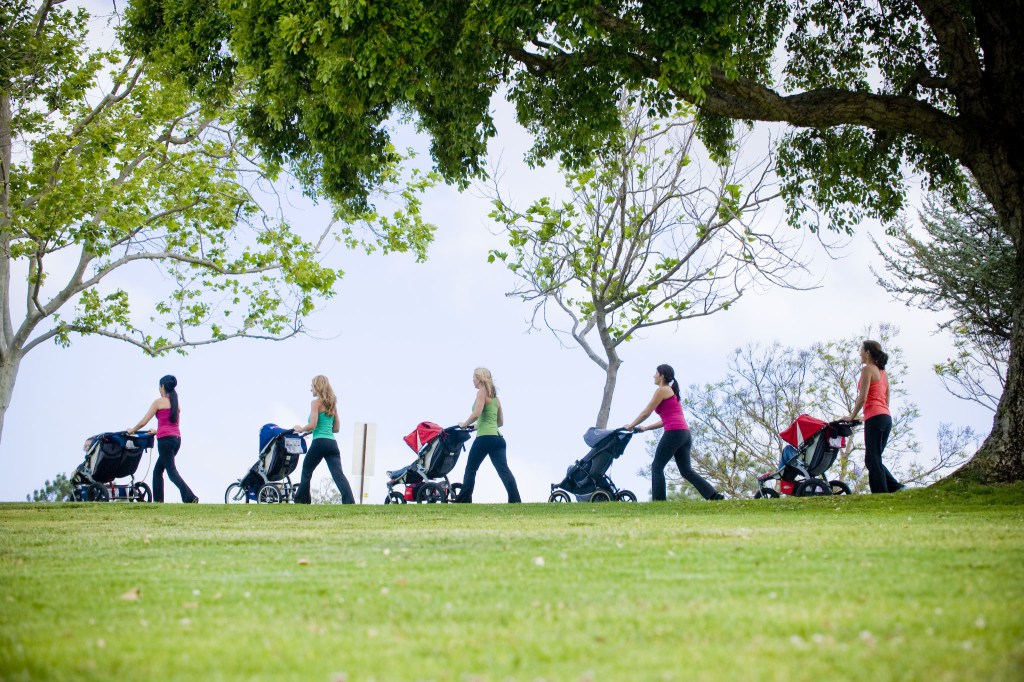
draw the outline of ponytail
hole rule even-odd
[[[671,388],[677,400],[681,401],[681,396],[678,383],[676,379],[674,369],[669,365],[664,364],[657,366],[656,370]]]
[[[491,372],[487,368],[479,367],[474,370],[474,376],[483,386],[489,398],[494,398],[497,396],[497,392]]]
[[[862,347],[869,355],[876,366],[881,370],[885,370],[885,369],[889,356],[883,351],[879,342],[871,340],[867,340],[863,342]]]
[[[159,384],[163,389],[170,402],[170,423],[178,423],[179,417],[179,400],[175,389],[177,384],[176,378],[172,375],[166,375],[159,380]]]

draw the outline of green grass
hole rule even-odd
[[[175,505],[0,505],[0,680],[311,680],[315,682],[418,680],[836,680],[1021,680],[1024,671],[1024,485],[1012,487],[917,491],[891,496],[663,504],[461,505],[336,507]],[[122,597],[137,588],[137,601]]]

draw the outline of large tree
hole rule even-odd
[[[493,218],[505,227],[509,241],[509,251],[493,251],[490,258],[503,261],[520,281],[512,293],[533,304],[532,325],[542,322],[558,336],[568,334],[606,376],[595,425],[606,429],[622,358],[619,348],[645,329],[725,312],[755,284],[787,284],[792,271],[801,267],[794,242],[763,216],[764,205],[776,197],[768,161],[750,166],[737,158],[709,160],[696,141],[695,124],[686,109],[666,118],[653,118],[624,100],[622,104],[623,129],[584,169],[564,171],[569,197],[564,202],[546,196],[519,210],[500,194],[501,181],[495,180]]]
[[[396,217],[382,218],[365,205],[339,204],[329,225],[292,227],[269,193],[282,168],[259,158],[233,121],[242,88],[213,107],[198,102],[176,78],[156,79],[147,60],[88,47],[87,12],[65,10],[54,0],[0,3],[0,276],[0,435],[23,358],[45,342],[68,345],[76,335],[97,335],[129,342],[152,356],[239,337],[281,340],[303,331],[302,321],[320,299],[331,296],[340,272],[321,263],[323,247],[338,239],[353,247],[416,250],[421,256],[433,233],[420,219],[415,188],[431,181],[423,176],[396,187],[404,192]],[[136,296],[144,291],[133,283],[146,276],[143,265],[150,264],[154,291],[162,287],[167,297],[144,307],[132,305],[127,272]],[[401,179],[392,165],[380,178],[394,189]],[[306,191],[314,199],[322,195],[313,184]]]
[[[1024,59],[1024,0],[419,0],[313,2],[309,0],[134,0],[128,16],[135,45],[192,78],[211,98],[230,89],[239,73],[253,80],[253,97],[245,127],[260,143],[284,157],[305,154],[333,191],[364,196],[389,156],[388,120],[410,112],[433,139],[432,153],[440,171],[459,181],[482,171],[488,138],[495,132],[490,99],[501,91],[515,103],[519,120],[536,136],[534,159],[560,155],[563,163],[583,163],[617,125],[616,104],[623,88],[640,91],[647,106],[665,113],[681,100],[696,105],[702,138],[722,151],[733,129],[725,119],[784,122],[793,126],[778,148],[778,165],[794,222],[824,211],[832,226],[852,231],[865,216],[893,220],[905,203],[905,168],[922,175],[931,188],[945,187],[963,196],[968,172],[986,195],[1015,248],[1016,271],[1009,373],[991,433],[966,474],[989,482],[1024,479]]]

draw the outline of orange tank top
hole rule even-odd
[[[887,399],[888,389],[888,379],[885,371],[881,369],[879,381],[870,381],[864,406],[864,416],[865,420],[883,414],[890,415]]]

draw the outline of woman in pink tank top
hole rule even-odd
[[[863,406],[864,412],[865,465],[868,471],[869,486],[872,493],[889,493],[898,491],[904,488],[903,484],[896,480],[881,460],[892,426],[892,421],[889,409],[889,384],[885,369],[888,357],[877,341],[865,340],[860,351],[862,368],[858,382],[858,396],[848,420],[854,421]]]
[[[175,376],[167,375],[159,380],[160,397],[152,403],[146,414],[139,423],[126,431],[134,433],[144,428],[155,415],[159,427],[149,433],[155,433],[157,438],[158,460],[153,470],[153,502],[164,502],[164,486],[163,475],[165,470],[169,479],[179,490],[183,503],[198,503],[198,498],[184,481],[176,468],[175,459],[181,445],[181,437],[179,425],[180,413],[176,388],[177,382]]]
[[[692,469],[690,455],[692,440],[682,409],[680,394],[673,367],[663,364],[656,368],[654,382],[657,387],[651,400],[637,418],[623,428],[633,430],[653,413],[657,414],[661,420],[654,424],[636,429],[643,432],[664,427],[664,433],[658,444],[652,465],[652,501],[662,501],[666,499],[666,486],[664,470],[670,460],[674,459],[683,478],[692,484],[705,499],[720,500],[725,498],[712,485]]]

